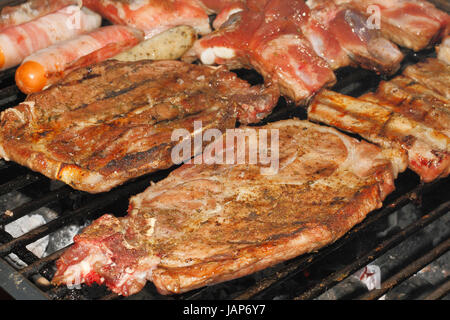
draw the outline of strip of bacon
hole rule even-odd
[[[107,19],[116,24],[126,25],[140,29],[146,33],[146,37],[149,38],[166,30],[179,25],[187,25],[193,27],[199,34],[203,35],[211,32],[208,15],[204,6],[199,0],[171,0],[173,1],[160,0],[83,0],[83,4],[90,9],[99,13]]]
[[[59,10],[70,5],[77,5],[81,7],[82,0],[29,0],[24,3],[20,5],[14,6],[7,6],[2,9],[0,13],[0,30],[12,26],[17,25],[31,21],[37,18],[41,17]]]
[[[101,22],[101,17],[97,14],[85,8],[80,8],[77,6],[69,6],[56,12],[17,26],[7,28],[0,32],[0,70],[6,69],[19,64],[29,55],[39,50],[47,47],[55,43],[69,39],[81,34],[91,31],[100,26]]]
[[[144,39],[144,32],[127,26],[114,25],[100,28],[95,30],[88,34],[78,36],[78,37],[55,44],[47,48],[41,50],[27,57],[22,64],[16,71],[16,83],[21,91],[28,94],[42,90],[44,87],[56,82],[66,74],[77,68],[85,66],[108,59],[127,49],[132,47]]]

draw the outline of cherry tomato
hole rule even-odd
[[[41,91],[45,86],[47,82],[46,74],[45,69],[42,65],[36,62],[32,61],[27,61],[20,66],[16,71],[15,76],[16,83],[20,90],[26,94],[28,94]]]

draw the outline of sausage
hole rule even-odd
[[[144,37],[144,32],[127,26],[112,25],[97,29],[88,34],[82,35],[72,39],[58,43],[35,53],[26,58],[17,70],[15,75],[16,83],[20,90],[27,94],[40,91],[45,87],[55,82],[71,71],[80,67],[84,67],[93,63],[105,60],[138,44]]]
[[[93,12],[86,8],[80,8],[77,6],[68,6],[58,11],[20,25],[10,27],[0,31],[0,71],[18,65],[29,55],[39,50],[47,47],[53,44],[93,30],[101,25],[101,16]]]
[[[8,27],[25,23],[59,10],[70,5],[77,5],[81,8],[82,2],[81,0],[29,0],[24,3],[20,5],[12,6],[7,6],[2,9],[0,13],[0,30]]]

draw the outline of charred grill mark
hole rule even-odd
[[[307,228],[303,226],[304,227],[300,227],[293,231],[288,233],[281,233],[273,235],[265,239],[264,241],[271,241],[278,240],[284,238],[289,238],[301,232]]]
[[[151,163],[156,161],[167,160],[162,158],[161,156],[164,156],[164,152],[172,147],[173,147],[173,143],[162,143],[149,149],[148,150],[129,154],[120,159],[115,159],[110,161],[105,167],[106,169],[119,168],[135,167],[134,165],[142,162],[145,160]]]

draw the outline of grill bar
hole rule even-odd
[[[46,300],[50,299],[45,293],[37,288],[32,282],[25,278],[13,268],[6,262],[0,258],[0,287],[4,288],[13,298],[18,299]]]
[[[12,164],[9,162],[3,161],[5,160],[0,160],[0,170],[3,170],[11,168]]]
[[[28,277],[39,272],[44,266],[52,262],[57,260],[64,252],[68,247],[65,247],[47,256],[36,261],[24,268],[18,271],[25,277]]]
[[[450,292],[450,278],[435,290],[431,293],[427,295],[424,299],[425,300],[435,300],[439,299],[443,297]]]
[[[14,75],[16,70],[16,68],[12,68],[5,70],[1,72],[0,73],[0,81],[12,79],[14,79]],[[3,88],[1,91],[3,92]]]
[[[0,195],[3,195],[16,190],[21,189],[32,184],[38,181],[43,181],[44,177],[40,175],[32,174],[24,174],[26,175],[19,176],[10,181],[0,185]]]
[[[398,232],[365,254],[354,262],[339,271],[332,274],[316,285],[294,298],[296,300],[303,300],[312,299],[324,292],[329,288],[333,286],[358,270],[371,262],[413,234],[447,213],[450,209],[450,201],[447,201],[431,212],[410,225],[406,228]]]
[[[69,212],[46,224],[36,228],[29,232],[11,241],[0,246],[0,256],[4,256],[16,248],[22,247],[39,239],[66,225],[79,218],[86,218],[91,215],[98,212],[105,207],[113,203],[119,199],[141,191],[148,185],[148,181],[144,178],[139,181],[128,185],[124,187],[110,192],[95,199],[83,207],[79,209]]]
[[[1,90],[0,93],[0,100],[2,99],[9,98],[14,95],[18,94],[19,92],[19,91],[16,85],[13,85],[6,87]]]
[[[33,263],[39,259],[38,257],[26,248],[24,247],[19,247],[12,250],[12,253],[16,254],[22,261],[28,264]],[[5,243],[12,241],[13,241],[14,238],[8,233],[6,231],[0,230],[0,242]]]
[[[357,299],[362,300],[374,300],[379,298],[387,292],[407,279],[415,273],[419,271],[436,259],[445,253],[450,249],[450,238],[441,242],[441,243],[430,251],[415,261],[410,264],[381,284],[381,288],[379,289],[373,290],[357,298]]]
[[[70,187],[64,186],[41,197],[35,200],[30,201],[13,209],[7,211],[9,214],[3,214],[0,218],[0,224],[5,225],[22,217],[32,212],[33,211],[45,206],[65,197],[74,192]]]

